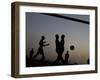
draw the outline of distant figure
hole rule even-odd
[[[61,43],[59,40],[59,35],[57,33],[55,36],[56,40],[55,41],[56,46],[57,58],[55,62],[54,61],[55,65],[57,62],[58,64],[60,60],[64,65],[64,60],[62,56],[62,55],[64,51],[64,37],[66,36],[62,35],[61,38]]]
[[[87,64],[91,63],[90,62],[89,59],[88,57]]]
[[[60,47],[59,36],[58,34],[55,35],[56,39],[55,41],[56,47],[56,51],[59,55],[60,53]]]
[[[33,47],[30,51],[29,56],[30,59],[32,59],[34,52]]]
[[[34,52],[33,47],[29,52],[29,59],[27,56],[27,61],[28,59],[27,64],[28,66],[32,66],[33,60],[33,56]]]
[[[42,55],[41,61],[44,61],[45,58],[44,53],[43,47],[50,45],[48,44],[50,43],[46,44],[45,45],[46,41],[45,40],[44,42],[45,38],[44,36],[41,36],[41,40],[39,42],[39,47],[37,52],[35,56],[34,57],[34,58],[38,56],[39,54]]]
[[[64,52],[64,48],[65,40],[64,42],[65,35],[62,35],[61,38],[60,46],[60,50],[61,54]]]
[[[65,63],[68,64],[69,55],[69,51],[67,51],[65,55]]]

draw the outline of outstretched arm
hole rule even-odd
[[[43,41],[43,43],[46,43],[46,41]]]
[[[49,46],[51,44],[47,43],[49,44],[42,45],[45,46]]]

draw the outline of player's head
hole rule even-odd
[[[62,33],[61,39],[64,39],[65,37],[64,33],[63,35]]]
[[[55,35],[56,39],[59,39],[59,35],[57,34]]]
[[[45,38],[45,36],[41,36],[41,39],[44,40]]]

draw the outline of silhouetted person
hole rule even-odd
[[[64,52],[64,48],[65,40],[64,42],[65,35],[62,35],[61,38],[60,46],[60,50],[61,54]]]
[[[64,51],[64,37],[66,36],[62,35],[61,38],[61,43],[59,40],[59,35],[57,33],[55,36],[56,40],[55,41],[56,46],[57,58],[55,62],[54,63],[54,64],[59,63],[60,60],[64,65],[64,61],[62,55]]]
[[[30,51],[29,56],[30,59],[32,59],[34,52],[33,47]]]
[[[41,61],[44,61],[45,58],[44,53],[43,47],[50,45],[48,44],[50,43],[46,44],[45,45],[46,41],[45,40],[44,42],[45,38],[44,36],[41,36],[41,40],[39,42],[39,47],[37,52],[35,56],[34,57],[34,58],[38,56],[39,54],[42,55]]]
[[[56,47],[56,51],[59,55],[60,51],[60,47],[59,36],[58,34],[55,35],[56,39],[55,41]]]
[[[34,52],[33,47],[29,52],[29,58],[27,58],[28,62],[27,60],[27,65],[30,66],[32,66],[33,60],[33,56]]]
[[[68,64],[69,55],[69,51],[67,51],[65,55],[65,63]]]
[[[88,57],[87,64],[91,63],[90,62],[89,59]]]

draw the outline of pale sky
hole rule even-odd
[[[28,55],[30,49],[33,48],[35,52],[34,54],[36,54],[37,50],[39,46],[39,40],[40,40],[42,35],[44,35],[46,39],[45,40],[51,45],[44,48],[44,53],[46,57],[46,60],[50,60],[52,61],[56,60],[57,54],[55,50],[56,46],[55,48],[55,34],[59,34],[59,36],[60,38],[62,34],[65,34],[65,50],[63,54],[63,58],[64,58],[66,51],[69,50],[69,56],[70,54],[69,61],[70,63],[74,63],[76,62],[80,64],[85,64],[89,56],[89,24],[86,24],[82,23],[69,20],[55,17],[50,16],[37,13],[33,13],[27,12],[26,15],[26,51]],[[89,15],[82,15],[66,14],[61,14],[61,15],[77,18],[82,20],[89,21]],[[75,50],[72,51],[69,49],[70,45],[74,45],[75,46]],[[41,56],[36,57],[38,58]]]

